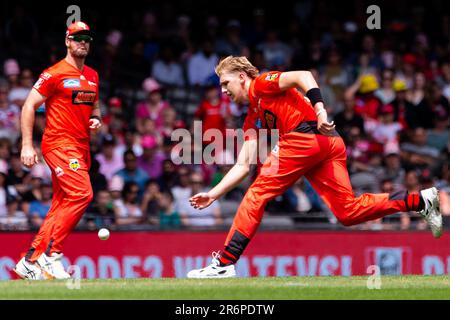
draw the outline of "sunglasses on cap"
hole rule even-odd
[[[77,42],[86,41],[84,42],[89,43],[93,41],[93,38],[91,36],[87,35],[71,35],[73,36],[69,36],[68,38],[73,40]]]

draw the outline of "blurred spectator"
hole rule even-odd
[[[177,212],[178,211],[181,217],[183,225],[189,227],[207,227],[218,226],[222,225],[222,220],[220,206],[217,201],[213,202],[210,206],[201,210],[196,209],[191,206],[189,202],[183,201],[178,204]],[[205,187],[203,178],[200,174],[196,173],[192,173],[190,177],[190,197],[200,192],[204,192]]]
[[[245,44],[240,35],[241,25],[238,20],[229,20],[226,26],[225,36],[217,41],[215,45],[215,51],[221,56],[225,56],[232,55],[237,56],[241,55],[244,48]]]
[[[159,176],[158,181],[160,187],[162,191],[169,190],[176,184],[176,183],[178,179],[177,170],[174,164],[171,159],[165,159],[162,163],[162,174]]]
[[[160,193],[160,188],[158,182],[154,179],[150,179],[147,183],[143,196],[141,203],[141,212],[149,218],[150,222],[154,221],[158,214],[159,207],[158,206],[158,200]]]
[[[190,57],[187,63],[187,71],[189,83],[192,86],[201,86],[205,85],[210,76],[214,74],[214,70],[218,62],[218,56],[214,53],[213,49],[213,42],[209,39],[205,39],[202,43],[200,49],[194,54]]]
[[[143,154],[138,158],[137,162],[139,168],[146,172],[148,177],[154,179],[159,177],[162,173],[162,163],[166,158],[164,154],[159,150],[155,137],[149,135],[142,137],[142,142]]]
[[[99,162],[100,166],[99,172],[105,176],[107,180],[110,180],[115,173],[124,167],[123,157],[116,148],[116,140],[113,135],[107,134],[102,139],[101,149],[101,153],[95,155],[95,159]]]
[[[373,127],[373,120],[377,118],[379,110],[382,104],[380,100],[374,94],[379,87],[377,79],[373,74],[362,75],[356,82],[347,89],[345,93],[345,99],[356,98],[355,107],[355,112],[363,117],[365,121],[366,129],[367,131],[367,126],[369,123]]]
[[[427,139],[426,143],[427,145],[440,151],[444,150],[447,146],[448,141],[450,140],[449,119],[449,114],[443,108],[435,112],[434,121],[434,128],[427,130]]]
[[[174,199],[172,194],[168,191],[164,191],[158,195],[159,217],[159,226],[161,230],[168,229],[179,229],[181,226],[181,218],[177,211],[174,208]]]
[[[137,162],[137,158],[135,154],[132,150],[127,150],[123,156],[123,160],[125,165],[123,169],[121,169],[114,174],[122,178],[125,184],[132,182],[136,183],[138,187],[139,191],[139,198],[141,198],[146,184],[149,178],[148,174],[145,171],[138,167]]]
[[[53,192],[51,184],[48,182],[43,182],[41,185],[41,198],[33,201],[30,204],[28,214],[32,227],[36,228],[40,227],[44,220],[49,210],[50,210],[52,197]]]
[[[419,180],[419,176],[416,170],[411,170],[407,172],[406,172],[404,184],[406,189],[409,193],[417,193],[420,191],[421,187]],[[401,229],[404,230],[409,229],[409,228],[411,224],[411,215],[405,212],[401,212]]]
[[[418,122],[417,115],[414,109],[414,105],[407,100],[407,85],[403,80],[399,79],[395,79],[393,83],[393,87],[395,92],[395,98],[391,104],[394,108],[394,121],[399,122],[403,128],[415,128],[418,126]]]
[[[162,127],[163,122],[162,114],[164,109],[171,107],[167,102],[163,100],[161,92],[162,88],[158,82],[151,78],[146,78],[143,83],[143,88],[147,95],[147,99],[139,103],[136,107],[136,127],[139,132],[143,132],[143,124],[145,119],[149,118],[155,121],[156,128]]]
[[[406,142],[401,144],[402,157],[406,164],[410,169],[415,168],[427,168],[431,166],[436,165],[436,161],[439,156],[439,150],[435,148],[426,145],[426,133],[425,129],[421,128],[416,128],[413,133],[412,137],[411,142]]]
[[[432,127],[432,112],[431,107],[426,96],[426,92],[425,88],[426,84],[426,80],[424,74],[421,72],[417,72],[414,77],[414,81],[412,90],[407,93],[407,97],[408,101],[412,103],[414,112],[416,114],[417,126],[427,129]]]
[[[336,129],[342,137],[347,144],[349,141],[349,137],[350,133],[353,128],[357,128],[361,133],[365,134],[364,125],[364,120],[360,115],[355,113],[355,101],[354,97],[346,97],[344,101],[344,110],[336,114],[333,120],[336,126]]]
[[[226,118],[229,114],[229,104],[221,98],[221,95],[218,87],[214,84],[211,84],[205,87],[204,95],[204,99],[202,100],[195,113],[194,116],[197,120],[202,121],[202,133],[203,135],[211,129],[215,129],[219,130],[222,135],[225,136],[226,123]],[[205,143],[209,142],[213,140],[213,138],[202,141]],[[214,141],[217,143],[223,144],[223,141]],[[212,131],[209,131],[209,135],[213,133]]]
[[[13,143],[15,143],[19,135],[20,121],[20,108],[15,104],[8,102],[8,91],[7,87],[0,86],[0,138],[4,137],[9,139]]]
[[[388,143],[393,144],[398,144],[398,133],[403,129],[400,123],[394,121],[394,109],[392,105],[388,104],[382,106],[379,112],[379,116],[378,118],[379,122],[377,126],[373,129],[372,136],[374,140],[378,143],[382,145],[382,148],[385,148]]]
[[[138,202],[139,187],[137,183],[129,181],[125,183],[122,193],[122,198],[114,202],[115,220],[117,225],[122,225],[139,224],[144,221],[144,217]]]
[[[272,70],[278,70],[283,71],[289,68],[291,64],[292,54],[291,48],[286,44],[280,40],[278,36],[278,32],[274,30],[271,30],[266,33],[266,41],[262,43],[256,48],[262,51],[267,67]]]
[[[4,69],[3,67],[4,74],[8,81],[10,89],[14,89],[20,85],[19,82],[20,68],[18,63],[16,59],[9,59],[4,62]]]
[[[334,97],[338,101],[342,101],[346,87],[347,87],[350,81],[349,76],[344,65],[343,64],[341,55],[338,50],[334,49],[328,53],[327,63],[322,72],[322,83],[328,86],[332,89]],[[331,102],[334,106],[335,101]],[[322,86],[320,86],[320,87],[322,91]]]
[[[100,167],[100,163],[97,159],[93,158],[91,161],[91,165],[89,169],[89,174],[92,187],[95,196],[98,191],[107,189],[108,183],[106,177],[99,171]]]
[[[0,230],[28,230],[28,219],[26,215],[20,208],[20,202],[18,198],[13,196],[9,196],[6,203],[7,207],[6,215],[4,216],[0,215]]]
[[[389,69],[385,69],[382,74],[381,85],[381,87],[375,92],[375,96],[380,99],[380,101],[384,104],[390,104],[395,98],[395,92],[393,86],[394,79],[394,75],[393,71]]]
[[[312,205],[305,191],[304,178],[301,178],[297,180],[297,181],[292,187],[291,189],[295,197],[294,196],[295,201],[293,204],[294,207],[297,212],[307,212],[311,210],[312,209]]]
[[[107,190],[103,189],[97,191],[94,201],[88,210],[88,214],[85,215],[85,219],[89,229],[94,230],[102,228],[111,228],[115,223],[115,215],[112,200],[110,193]]]
[[[12,89],[9,93],[8,98],[9,102],[19,107],[22,107],[33,85],[33,75],[31,69],[23,69],[20,75],[20,78],[18,86]]]
[[[24,169],[24,167],[22,164],[19,151],[15,149],[11,154],[10,161],[10,167],[8,171],[8,184],[13,185],[20,195],[22,195],[28,191],[31,179],[31,175],[29,171]]]
[[[399,148],[397,144],[388,144],[384,150],[384,161],[385,165],[382,170],[380,177],[383,180],[389,180],[390,182],[396,190],[401,189],[403,184],[405,175],[405,171],[402,167]]]
[[[176,60],[173,49],[167,44],[161,48],[160,54],[160,58],[155,61],[153,65],[151,75],[154,79],[162,84],[162,85],[170,87],[181,87],[185,85],[182,66]]]
[[[176,120],[176,115],[177,117],[176,111],[172,108],[165,108],[162,112],[162,121],[159,128],[157,128],[159,134],[162,138],[166,138],[166,137],[170,138],[172,133],[176,128],[177,123]]]
[[[175,200],[177,205],[182,202],[187,202],[191,195],[190,183],[190,179],[191,171],[187,166],[180,166],[178,169],[178,179],[176,183],[171,189],[171,193],[173,196]]]

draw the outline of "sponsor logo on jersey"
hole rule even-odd
[[[69,159],[69,168],[74,171],[77,171],[80,167],[80,165],[78,159]]]
[[[80,81],[79,79],[65,79],[63,80],[64,86],[64,88],[72,88],[79,87],[81,86]]]
[[[267,129],[276,129],[276,122],[277,118],[276,115],[268,110],[264,110],[264,117]]]
[[[63,174],[64,176],[64,172],[62,168],[58,167],[56,167],[55,170],[55,175],[58,177],[62,176]]]
[[[43,72],[40,77],[41,78],[45,80],[47,80],[51,78],[52,76],[51,74],[47,72]]]
[[[43,78],[39,78],[36,82],[33,87],[36,89],[39,89],[43,83],[44,81],[44,79]]]
[[[86,80],[86,79],[82,74],[80,77],[81,80]]]
[[[91,86],[96,86],[98,85],[94,82],[88,81],[88,84]]]
[[[73,90],[72,93],[72,103],[75,105],[81,105],[79,104],[89,105],[93,106],[96,98],[96,92],[94,91],[80,90]]]
[[[275,80],[278,76],[278,73],[274,73],[272,74],[268,74],[265,79],[267,81],[271,81]]]

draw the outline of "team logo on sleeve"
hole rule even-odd
[[[267,129],[276,129],[276,124],[277,118],[275,114],[267,110],[264,110],[264,117]]]
[[[274,73],[270,74],[270,73],[266,76],[265,80],[268,81],[273,81],[277,78],[279,74],[278,73]]]
[[[69,159],[69,168],[74,171],[77,171],[80,167],[80,165],[78,159]]]
[[[75,90],[73,91],[72,92],[72,103],[75,105],[79,105],[81,104],[93,106],[96,99],[96,93],[95,91],[81,90]]]
[[[79,79],[65,79],[63,80],[64,88],[72,88],[79,87],[81,86],[80,81]]]
[[[43,78],[39,78],[36,82],[33,87],[36,89],[39,89],[43,83],[44,81],[44,79]]]

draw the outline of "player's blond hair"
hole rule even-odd
[[[245,56],[235,57],[237,56],[228,56],[220,61],[218,65],[216,66],[215,70],[216,74],[220,77],[223,72],[244,72],[252,79],[256,78],[259,74],[259,70],[254,66],[250,62]]]

